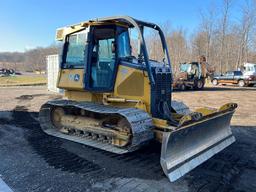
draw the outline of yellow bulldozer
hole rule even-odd
[[[64,99],[58,100],[52,100],[42,105],[39,114],[40,125],[43,131],[50,135],[80,143],[114,153],[121,154],[130,153],[143,147],[151,147],[154,139],[161,143],[161,154],[160,163],[164,172],[171,182],[176,180],[231,144],[235,141],[230,128],[230,121],[237,105],[233,103],[225,104],[218,109],[208,108],[201,108],[189,113],[179,113],[177,107],[172,106],[172,90],[171,85],[173,80],[170,60],[164,35],[159,26],[153,23],[141,21],[127,16],[116,16],[91,20],[57,29],[56,39],[63,42],[60,66],[58,77],[57,87],[64,90]],[[149,58],[148,49],[145,42],[144,32],[146,28],[156,31],[161,41],[164,58],[160,63]],[[135,30],[138,34],[137,39],[138,47],[135,55],[133,54],[130,30]]]

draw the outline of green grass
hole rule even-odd
[[[39,75],[21,75],[16,75],[18,76],[1,77],[0,78],[0,86],[14,86],[31,85],[35,85],[46,84],[47,82],[47,80],[45,76]]]

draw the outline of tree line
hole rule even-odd
[[[51,45],[53,46],[45,47],[39,47],[25,51],[26,52],[4,52],[0,53],[0,68],[6,68],[13,69],[16,71],[42,71],[46,70],[46,56],[49,55],[54,54],[58,54],[59,50],[59,46],[55,45]]]
[[[187,30],[181,27],[177,29],[173,29],[169,22],[162,24],[162,28],[165,34],[174,71],[178,70],[179,64],[185,62],[194,61],[198,61],[198,58],[201,54],[205,56],[209,64],[215,67],[216,71],[222,73],[228,70],[235,70],[242,67],[244,62],[249,62],[256,63],[256,0],[246,0],[240,5],[238,10],[233,8],[236,2],[235,0],[222,0],[222,6],[217,6],[213,4],[210,6],[200,10],[198,16],[200,20],[200,23],[192,34],[188,35]],[[147,41],[150,48],[149,50],[150,57],[157,60],[161,60],[161,45],[157,35],[152,33],[147,36]],[[235,14],[236,16],[231,15],[236,11],[240,11]],[[189,12],[188,14],[188,20],[189,18]]]

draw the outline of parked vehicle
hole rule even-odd
[[[10,76],[15,75],[15,71],[12,69],[7,69],[4,68],[0,69],[0,77]]]
[[[190,63],[184,63],[180,64],[180,68],[178,73],[174,79],[173,87],[182,90],[189,89],[187,88],[194,89],[203,89],[204,87],[205,82],[205,78],[202,74],[202,70],[201,65],[199,62],[192,62]]]
[[[1,68],[0,71],[0,77],[6,76],[5,75],[5,74],[3,70]]]
[[[249,75],[249,76],[244,74],[240,71],[229,71],[224,74],[225,75],[220,75],[214,76],[212,81],[213,85],[224,84],[238,84],[240,87],[249,86],[256,84],[256,76]]]
[[[244,63],[244,67],[243,74],[245,78],[249,79],[249,83],[248,86],[254,86],[256,83],[256,64],[252,63]]]
[[[181,63],[178,72],[174,74],[174,77],[173,88],[176,89],[184,90],[189,88],[195,90],[200,90],[204,88],[206,78],[211,78],[215,72],[215,68],[214,67],[209,65],[206,61],[206,57],[202,54],[199,58],[198,63],[197,61],[186,63]]]

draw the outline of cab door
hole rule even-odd
[[[87,58],[86,58],[88,46],[87,47],[87,42],[88,28],[87,28],[80,31],[67,35],[65,41],[63,48],[62,58],[61,59],[60,68],[61,68],[59,73],[57,86],[58,88],[62,88],[68,90],[80,90],[80,91],[84,90],[84,86],[83,82],[84,72],[85,67]]]
[[[116,46],[116,27],[110,25],[108,26],[99,26],[91,27],[90,36],[90,44],[88,62],[86,70],[86,76],[85,89],[93,91],[102,92],[107,92],[112,91],[114,86],[117,68],[117,58],[115,46]]]
[[[227,73],[223,76],[222,76],[220,81],[218,82],[227,83],[233,83],[233,81],[234,75],[232,71],[227,71],[229,72],[225,72]]]

